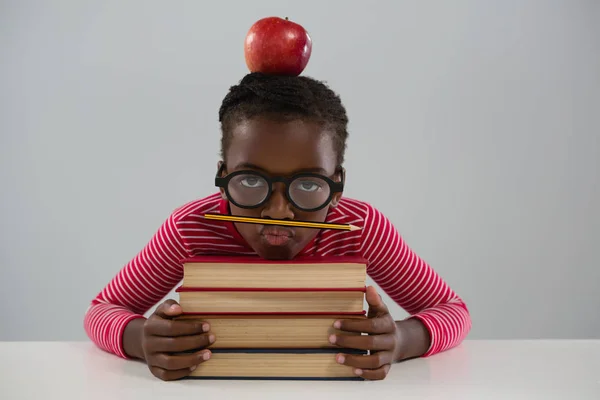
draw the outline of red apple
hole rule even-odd
[[[250,71],[276,75],[288,75],[297,76],[304,70],[310,58],[312,47],[312,40],[307,31],[300,25],[289,20],[278,17],[266,17],[255,22],[248,31],[245,41],[244,53],[247,66]]]

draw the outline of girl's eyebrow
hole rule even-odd
[[[257,165],[247,162],[243,162],[236,165],[233,169],[236,170],[246,168],[258,170],[263,172],[267,174],[271,174],[263,168]],[[308,172],[321,174],[326,175],[327,171],[324,169],[319,167],[313,168],[306,168],[295,170],[289,174],[291,175],[299,173],[303,173]]]

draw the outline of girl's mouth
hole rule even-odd
[[[290,241],[294,234],[293,230],[284,227],[272,226],[264,226],[261,230],[261,236],[268,245],[273,246],[282,246],[286,245]]]

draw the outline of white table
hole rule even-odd
[[[152,376],[146,366],[140,362],[123,360],[100,350],[88,342],[0,342],[0,399],[9,400],[31,399],[142,400],[165,399],[239,399],[249,400],[288,399],[350,399],[373,400],[386,399],[453,400],[535,399],[600,400],[600,340],[562,341],[477,341],[467,340],[459,347],[426,359],[416,359],[394,365],[385,380],[360,382],[294,381],[260,381],[196,380],[164,382]]]

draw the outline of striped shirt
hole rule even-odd
[[[182,259],[196,255],[256,255],[231,223],[204,219],[203,213],[229,214],[228,203],[217,193],[182,205],[170,215],[142,250],[121,269],[93,300],[84,317],[84,328],[90,339],[100,348],[124,358],[129,358],[123,348],[123,335],[126,325],[135,318],[140,318],[170,292],[183,278]],[[430,356],[458,345],[466,336],[471,328],[470,314],[464,302],[429,265],[410,249],[393,225],[380,211],[367,203],[342,196],[337,207],[330,208],[325,221],[360,226],[361,230],[351,231],[323,230],[300,252],[299,256],[360,256],[367,260],[367,273],[391,299],[413,317],[421,320],[430,333],[431,344],[424,357]]]

